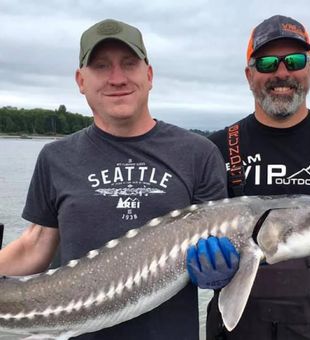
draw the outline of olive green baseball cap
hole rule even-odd
[[[82,34],[80,42],[80,52],[79,59],[80,67],[87,66],[89,62],[89,58],[92,52],[97,45],[103,41],[109,39],[113,39],[121,41],[131,48],[140,59],[145,60],[148,64],[147,53],[143,41],[142,35],[140,31],[135,27],[127,24],[123,22],[111,19],[107,19],[97,23],[89,28]]]

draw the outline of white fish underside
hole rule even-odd
[[[231,331],[238,322],[244,309],[262,257],[270,264],[293,258],[310,256],[310,196],[260,197],[253,196],[228,199],[191,206],[183,210],[176,210],[165,216],[156,218],[143,227],[128,231],[124,237],[108,242],[102,249],[90,251],[83,259],[70,261],[66,266],[34,276],[10,278],[4,277],[0,279],[0,339],[52,339],[65,340],[71,337],[109,327],[138,316],[153,309],[173,296],[187,284],[188,280],[185,263],[186,251],[189,245],[196,244],[199,238],[211,235],[229,237],[240,252],[240,267],[232,281],[220,292],[219,305],[226,328]],[[252,239],[253,231],[259,220],[261,225],[257,236],[258,246]],[[271,209],[270,214],[264,214]]]

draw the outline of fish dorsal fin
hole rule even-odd
[[[257,245],[251,239],[249,243],[243,250],[240,256],[239,268],[238,270],[228,285],[221,290],[219,297],[219,309],[221,313],[224,324],[228,331],[233,330],[239,321],[241,317],[245,307],[254,282],[260,262],[263,256],[263,253]]]

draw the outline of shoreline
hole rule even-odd
[[[60,139],[65,136],[61,135],[52,136],[42,135],[10,135],[0,134],[0,139],[23,139],[27,140],[34,139],[48,139],[55,140]]]

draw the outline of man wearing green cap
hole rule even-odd
[[[254,29],[248,42],[246,76],[255,101],[255,112],[229,127],[214,134],[210,138],[220,149],[225,159],[229,176],[229,193],[231,197],[243,195],[261,195],[310,194],[310,115],[306,103],[306,98],[310,85],[310,68],[309,61],[310,41],[308,33],[302,24],[292,18],[280,15],[275,15],[265,20]],[[228,332],[223,325],[217,304],[218,290],[208,309],[207,340],[221,339],[234,340],[297,340],[310,339],[310,258],[282,262],[275,265],[261,265],[250,296],[240,321],[234,330]],[[202,287],[211,275],[208,270],[204,270],[201,266],[198,277],[192,279]],[[206,255],[200,253],[201,264]],[[196,252],[190,251],[191,256]]]
[[[100,247],[109,241],[118,238],[131,229],[142,225],[152,218],[162,215],[174,209],[182,208],[191,204],[221,198],[226,195],[226,177],[224,163],[218,149],[207,139],[172,125],[153,119],[148,108],[148,96],[152,86],[153,71],[149,63],[141,34],[137,28],[115,20],[104,20],[89,28],[81,37],[80,66],[76,73],[76,80],[81,93],[85,96],[94,116],[94,124],[86,129],[45,146],[39,155],[29,190],[23,217],[33,223],[21,237],[0,252],[0,273],[10,275],[26,275],[46,270],[59,244],[62,264],[81,257],[91,250]],[[197,289],[189,284],[170,300],[148,313],[113,327],[80,336],[79,339],[140,340],[197,340],[199,335]],[[115,272],[120,280],[122,274],[115,267]],[[77,299],[86,300],[82,291]]]

